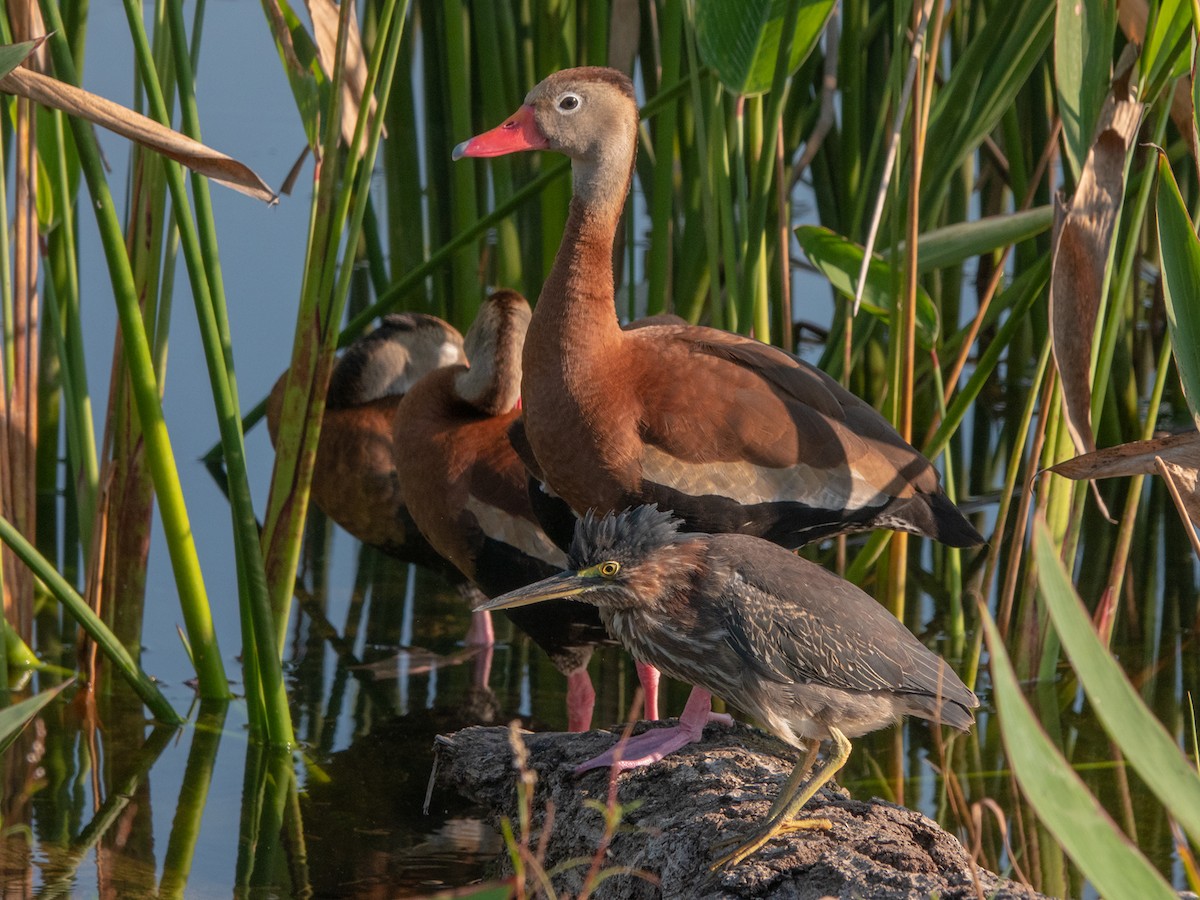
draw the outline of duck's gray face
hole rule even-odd
[[[637,111],[631,83],[624,75],[611,69],[595,68],[568,69],[551,75],[530,91],[523,106],[499,126],[458,145],[453,153],[455,158],[496,156],[524,150],[552,149],[577,160],[597,161],[613,143],[616,136],[628,133],[631,121],[636,135]]]
[[[539,133],[544,136],[547,146],[576,160],[597,161],[611,145],[629,132],[631,123],[636,134],[637,110],[631,94],[627,93],[621,83],[610,79],[584,78],[573,75],[574,69],[549,77],[531,91],[525,104],[533,108],[534,121]]]

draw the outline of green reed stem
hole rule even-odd
[[[250,496],[230,346],[211,210],[208,196],[206,179],[193,178],[193,190],[202,227],[198,228],[189,203],[182,167],[169,160],[162,160],[192,290],[228,472],[240,588],[252,592],[241,601],[268,609],[263,568],[258,542],[257,524]],[[193,81],[185,29],[179,5],[170,4],[169,23],[185,127],[199,140],[194,104]],[[169,123],[169,115],[136,2],[127,0],[125,6],[130,29],[153,116],[162,124]],[[268,700],[268,739],[287,745],[291,743],[290,724],[281,670],[276,664],[274,671],[260,672],[266,683],[247,681],[246,692],[262,690]],[[242,637],[247,644],[253,637],[247,634]]]
[[[767,259],[768,236],[767,213],[774,190],[775,149],[781,127],[782,113],[787,97],[791,50],[800,3],[788,3],[784,15],[771,91],[766,95],[765,123],[763,110],[760,105],[756,117],[758,130],[756,151],[753,155],[746,229],[746,253],[744,259],[742,301],[746,305],[743,317],[747,324],[753,323],[755,337],[765,342],[770,342],[770,307],[768,294]],[[785,245],[779,251],[786,255],[788,250]]]
[[[16,555],[45,585],[49,591],[65,608],[123,674],[130,685],[160,722],[170,725],[179,725],[184,721],[162,695],[152,680],[143,673],[131,655],[74,589],[17,529],[6,519],[0,516],[0,538]]]
[[[442,0],[445,29],[442,51],[445,55],[445,73],[448,96],[448,122],[454,134],[471,134],[471,102],[470,79],[472,58],[468,39],[467,10],[460,0]],[[456,320],[465,323],[473,320],[482,294],[478,276],[479,258],[476,247],[467,245],[458,253],[451,268],[453,293],[448,307]],[[478,218],[478,205],[475,189],[475,173],[469,165],[451,165],[450,170],[451,201],[449,222],[452,232],[457,232]]]
[[[724,127],[723,119],[705,114],[707,108],[699,80],[690,79],[691,97],[696,135],[694,145],[697,158],[696,165],[701,177],[700,197],[708,265],[710,272],[708,287],[711,325],[722,328],[725,320],[721,307],[721,279],[718,272],[718,262],[721,258],[720,247],[720,212],[717,206],[714,169],[710,164],[713,136],[711,132]],[[690,3],[688,5],[688,26],[684,30],[689,71],[696,72],[700,66]],[[721,85],[715,84],[717,101],[721,95]],[[711,108],[719,110],[719,103],[713,102]],[[696,318],[689,313],[689,319]]]
[[[284,421],[308,422],[301,435],[302,443],[285,440],[282,428],[264,542],[272,550],[269,582],[276,626],[276,657],[281,656],[296,572],[327,383],[337,336],[336,323],[341,321],[353,268],[350,263],[357,247],[386,106],[405,23],[405,6],[392,26],[396,2],[389,0],[380,13],[379,35],[372,52],[352,144],[347,150],[341,190],[335,196],[337,127],[327,133],[321,183],[298,324],[296,347],[285,397]],[[374,96],[379,77],[383,78],[378,107],[361,161],[358,155],[368,128],[369,106],[365,99]],[[340,266],[337,259],[339,238],[345,230],[344,254]],[[300,366],[306,383],[303,394],[295,389]],[[340,73],[344,39],[339,41],[339,61],[334,70]],[[355,207],[347,228],[352,199]],[[331,122],[338,119],[336,102]],[[260,648],[260,665],[267,649]],[[339,273],[335,288],[334,273]]]
[[[1122,595],[1123,582],[1132,545],[1137,512],[1142,504],[1142,490],[1144,475],[1134,475],[1129,480],[1126,502],[1110,564],[1107,590],[1114,598],[1114,615]],[[1157,363],[1155,382],[1146,409],[1145,419],[1140,439],[1145,440],[1152,438],[1157,425],[1162,397],[1171,367],[1172,344],[1169,330],[1164,333]],[[1107,643],[1111,641],[1112,629],[1101,635]]]
[[[103,161],[90,123],[71,117],[72,132],[90,194],[116,300],[131,388],[146,444],[146,454],[175,575],[183,615],[193,651],[202,696],[221,697],[227,694],[228,686],[215,635],[210,610],[168,432],[162,413],[160,397],[122,231],[105,175]],[[58,78],[71,84],[79,84],[56,0],[42,0],[43,15],[52,34],[49,42]]]
[[[259,630],[256,613],[255,638],[259,657],[280,657],[299,554],[299,545],[309,497],[309,491],[323,412],[323,398],[332,364],[325,333],[339,320],[332,318],[331,280],[340,236],[340,221],[335,221],[336,190],[342,180],[344,160],[338,152],[346,39],[352,8],[341,7],[334,68],[327,95],[330,108],[324,112],[325,131],[318,168],[317,186],[310,215],[308,248],[295,330],[292,360],[289,366],[265,522],[261,538],[274,628]],[[346,154],[351,158],[358,148],[350,147]]]
[[[670,282],[670,273],[675,227],[673,212],[675,169],[673,164],[678,128],[678,103],[665,104],[655,123],[654,134],[654,155],[660,164],[655,166],[650,201],[650,242],[647,261],[648,313],[665,312]],[[683,12],[683,3],[669,3],[662,9],[661,64],[659,92],[675,85],[679,81],[681,63]]]

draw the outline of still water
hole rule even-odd
[[[177,709],[190,709],[191,725],[179,731],[149,728],[139,705],[118,694],[97,704],[98,721],[81,721],[75,703],[57,703],[5,759],[4,895],[146,897],[168,895],[227,897],[233,889],[249,896],[412,897],[488,880],[504,847],[498,832],[482,814],[444,788],[434,788],[424,814],[434,736],[469,724],[520,721],[527,729],[565,729],[565,681],[530,643],[501,622],[486,686],[479,682],[486,659],[462,646],[470,615],[459,594],[430,573],[363,551],[357,584],[308,574],[290,635],[289,664],[293,716],[303,751],[289,758],[267,759],[246,740],[244,704],[199,708],[184,682],[163,685]],[[841,781],[857,797],[881,796],[920,810],[955,831],[963,819],[946,797],[933,735],[925,725],[914,723],[859,739]],[[1167,823],[1136,779],[1119,767],[1087,707],[1076,704],[1062,719],[1063,738],[1080,773],[1118,819],[1134,828],[1146,853],[1182,886]],[[980,687],[985,705],[974,734],[956,744],[951,766],[968,805],[993,798],[1014,835],[1033,826],[1027,810],[1015,802],[985,684]],[[595,725],[622,721],[637,683],[628,657],[615,647],[598,650],[590,666],[597,691]],[[994,819],[983,832],[990,863],[1004,868],[1009,862]],[[1074,688],[1065,680],[1032,690],[1033,699],[1057,706]],[[664,682],[665,713],[678,714],[687,695],[686,686]],[[1195,678],[1195,663],[1178,654],[1158,664],[1178,677]],[[1048,863],[1021,853],[1020,863],[1030,878],[1054,880],[1051,872],[1028,872]],[[356,555],[355,542],[335,532],[330,550]],[[146,652],[151,672],[159,656],[179,652],[169,645]],[[946,653],[933,621],[926,639]],[[1161,680],[1156,695],[1164,699],[1174,692]],[[297,790],[287,791],[289,767]]]

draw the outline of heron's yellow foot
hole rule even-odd
[[[776,836],[802,830],[827,830],[832,828],[832,822],[825,818],[805,818],[769,822],[749,839],[741,844],[731,852],[722,856],[710,866],[710,871],[716,872],[728,865],[736,865],[755,853]],[[717,845],[718,849],[735,841],[726,841]]]

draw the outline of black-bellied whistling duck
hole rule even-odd
[[[531,506],[525,468],[508,441],[508,429],[520,415],[521,352],[530,315],[529,304],[515,291],[501,290],[485,301],[465,340],[470,366],[454,365],[427,375],[407,393],[395,416],[394,457],[406,507],[430,544],[488,596],[496,596],[561,571],[567,558],[541,528]],[[591,720],[595,694],[586,667],[595,644],[610,641],[594,607],[562,600],[550,608],[510,612],[513,622],[543,648],[568,679],[568,719],[571,730],[586,730]],[[638,673],[647,689],[647,715],[657,719],[655,693],[642,666]]]
[[[435,316],[413,313],[385,315],[377,328],[346,348],[331,373],[311,489],[313,503],[356,538],[402,560],[418,563],[458,578],[458,573],[423,539],[403,503],[392,454],[392,420],[405,392],[421,377],[436,368],[465,362],[462,335],[452,326]],[[287,373],[273,387],[267,403],[267,423],[272,442],[276,440]]]
[[[572,159],[573,195],[563,240],[536,307],[525,345],[523,395],[526,436],[548,485],[579,514],[593,508],[601,513],[652,502],[682,518],[690,529],[705,532],[743,532],[792,547],[833,534],[884,527],[927,535],[958,547],[981,543],[980,535],[942,493],[936,470],[871,407],[825,374],[778,349],[752,339],[706,327],[669,325],[621,331],[614,312],[613,241],[631,184],[640,120],[631,80],[613,69],[589,67],[557,72],[534,87],[519,110],[498,127],[458,145],[453,155],[483,157],[539,148],[562,152]],[[674,749],[698,734],[706,702],[689,703],[682,734],[645,737],[646,761],[662,757],[657,742]]]

